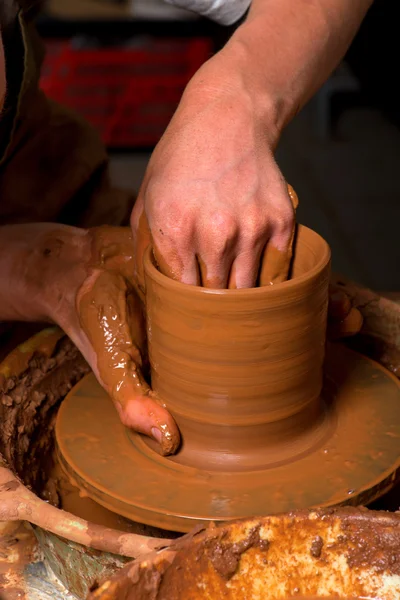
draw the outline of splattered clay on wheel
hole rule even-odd
[[[325,367],[325,383],[321,397],[322,411],[314,426],[288,443],[271,445],[259,456],[253,469],[250,465],[232,469],[211,468],[207,462],[192,467],[190,463],[191,449],[183,447],[175,458],[162,458],[147,438],[129,431],[120,422],[111,401],[91,373],[78,383],[63,402],[57,418],[56,435],[59,456],[64,469],[85,493],[104,506],[130,519],[170,530],[188,531],[197,523],[229,520],[254,515],[279,513],[302,507],[335,505],[343,503],[364,504],[384,493],[395,480],[400,467],[399,452],[400,382],[376,363],[338,344],[328,349]]]

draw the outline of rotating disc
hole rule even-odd
[[[59,411],[56,424],[57,450],[61,464],[70,477],[88,496],[105,507],[130,519],[169,530],[188,531],[196,524],[212,521],[224,521],[257,515],[275,514],[295,509],[344,504],[366,504],[389,490],[400,473],[400,382],[377,363],[339,344],[328,347],[325,366],[325,383],[321,398],[327,403],[329,424],[324,435],[310,449],[289,460],[271,464],[256,470],[225,472],[194,468],[159,455],[140,434],[130,432],[121,423],[110,399],[91,373],[80,381],[66,397]]]

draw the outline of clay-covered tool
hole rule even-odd
[[[127,534],[92,523],[52,506],[40,499],[18,480],[10,469],[0,464],[0,522],[15,521],[27,521],[50,532],[75,542],[101,551],[105,551],[129,557],[135,557],[169,545],[170,541],[155,539],[135,534]]]

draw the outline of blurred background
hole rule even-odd
[[[400,192],[397,179],[400,172],[400,93],[397,78],[399,62],[398,28],[400,20],[400,5],[394,0],[376,0],[344,61],[321,90],[285,131],[278,149],[277,160],[286,178],[295,187],[300,199],[299,220],[319,232],[331,244],[334,270],[378,291],[400,291]],[[138,190],[150,154],[173,114],[186,83],[203,62],[223,45],[232,32],[232,28],[223,28],[183,10],[170,7],[161,0],[48,0],[38,22],[38,29],[47,46],[47,55],[41,85],[49,96],[86,116],[98,129],[110,152],[113,179],[117,185]]]

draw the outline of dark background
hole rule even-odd
[[[399,239],[400,195],[398,180],[400,165],[400,91],[398,82],[399,64],[399,33],[400,5],[393,0],[376,0],[368,14],[341,67],[285,133],[278,153],[279,161],[287,178],[296,186],[300,197],[300,219],[323,234],[332,246],[334,268],[362,283],[378,290],[400,290],[400,248]]]

